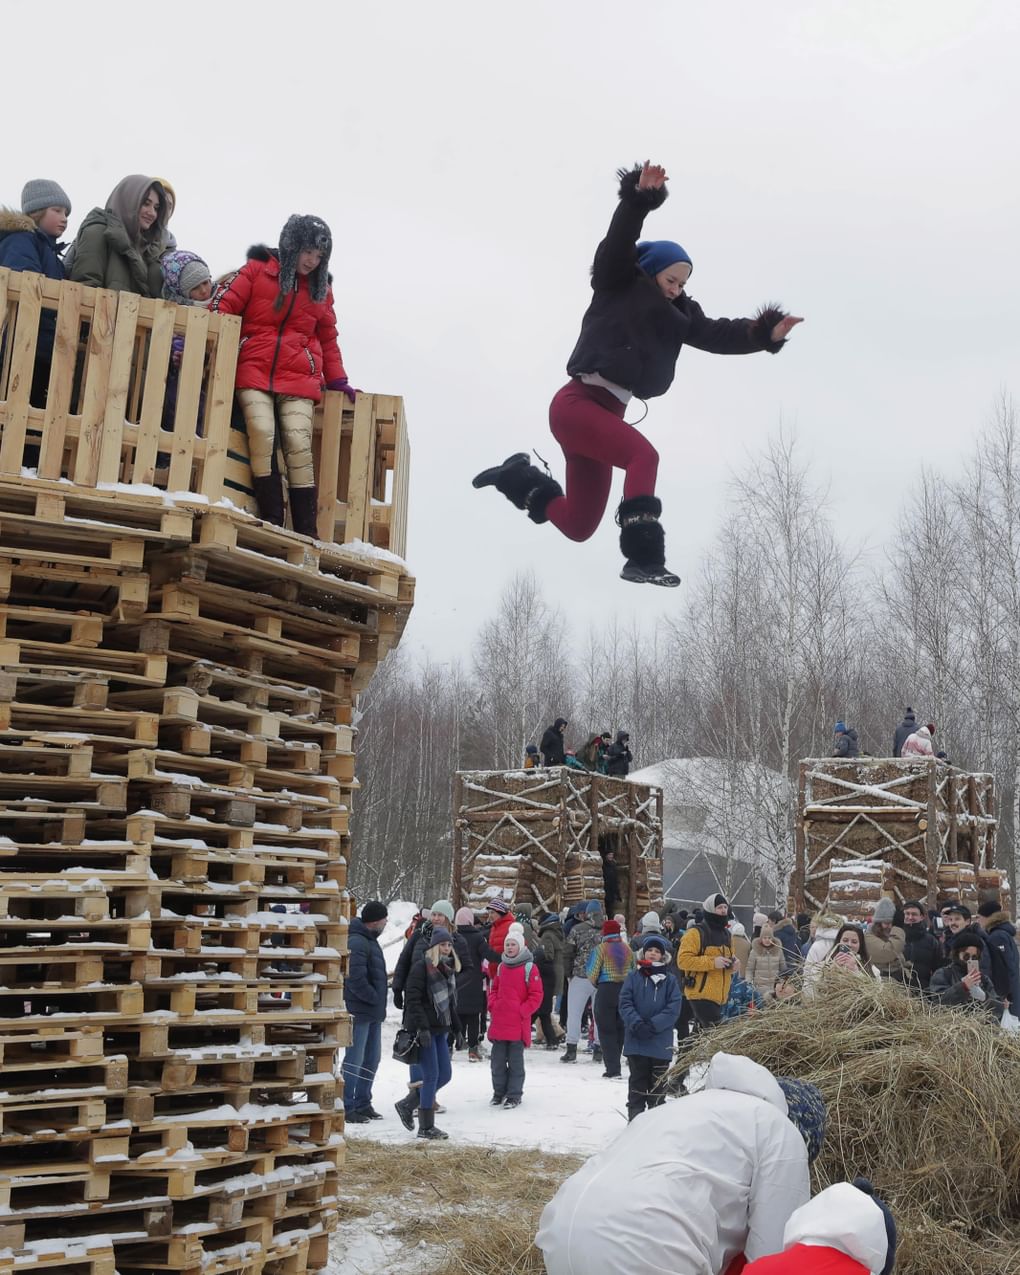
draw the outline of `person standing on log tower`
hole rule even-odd
[[[539,746],[542,755],[543,765],[547,767],[565,764],[565,748],[564,733],[568,723],[567,719],[558,716],[552,725],[546,728]]]
[[[291,215],[281,231],[278,250],[261,245],[250,248],[247,261],[222,291],[218,290],[209,307],[216,312],[241,316],[241,339],[235,383],[248,437],[253,482],[260,518],[280,526],[284,521],[282,478],[272,465],[278,435],[285,454],[293,530],[315,538],[317,531],[317,495],[312,452],[314,408],[325,389],[343,392],[353,404],[357,391],[349,385],[338,343],[336,316],[328,266],[332,247],[331,231],[323,220],[309,215]]]
[[[623,419],[630,398],[648,399],[665,394],[673,381],[676,361],[684,344],[716,354],[776,353],[800,319],[769,303],[752,318],[711,320],[684,290],[693,268],[690,256],[679,244],[668,240],[639,241],[645,217],[665,202],[667,175],[663,167],[646,162],[629,170],[619,169],[619,202],[606,236],[597,249],[592,270],[593,299],[583,319],[580,335],[566,368],[572,379],[555,395],[550,408],[550,426],[566,460],[566,493],[552,477],[531,465],[527,453],[517,453],[473,478],[475,488],[492,486],[537,523],[552,522],[562,534],[577,542],[589,539],[600,524],[609,498],[613,468],[625,470],[623,497],[616,516],[625,563],[620,576],[627,581],[673,587],[681,581],[666,568],[660,501],[655,495],[658,453],[645,437]]]

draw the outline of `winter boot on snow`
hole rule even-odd
[[[282,479],[278,472],[266,476],[253,478],[253,486],[257,502],[259,517],[264,521],[280,526],[284,524],[284,513]]]
[[[603,1063],[603,1052],[601,1046],[597,1045],[593,1045],[591,1060],[594,1063]]]
[[[317,538],[317,489],[314,485],[310,487],[289,488],[289,499],[293,531],[313,538]]]
[[[422,1139],[435,1140],[447,1140],[449,1135],[445,1132],[435,1127],[435,1111],[431,1108],[420,1108],[418,1114],[419,1127],[417,1136]]]
[[[564,1053],[560,1059],[560,1063],[576,1063],[577,1059],[577,1044],[567,1044]]]
[[[402,1124],[409,1131],[414,1131],[414,1115],[419,1105],[419,1089],[416,1087],[410,1091],[405,1098],[395,1103],[395,1108]]]
[[[562,488],[554,479],[531,464],[527,453],[518,453],[509,457],[500,465],[485,470],[476,475],[471,484],[476,488],[493,486],[519,509],[526,510],[532,521],[540,524],[547,521],[546,509],[551,500],[563,495]]]
[[[661,503],[655,496],[639,496],[621,501],[615,518],[620,528],[620,548],[626,559],[621,575],[622,579],[637,583],[649,583],[665,587],[676,587],[681,583],[680,578],[668,571],[665,565],[664,534],[660,521]]]

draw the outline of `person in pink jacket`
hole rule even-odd
[[[902,747],[901,757],[905,759],[917,757],[931,757],[935,756],[930,727],[926,725],[921,727],[907,738]]]
[[[491,1105],[508,1109],[516,1108],[521,1102],[525,1077],[524,1050],[531,1045],[531,1021],[543,998],[541,975],[530,950],[525,946],[523,928],[517,923],[511,925],[504,940],[502,957],[499,963],[489,962],[490,987],[488,999],[489,1021],[488,1037],[492,1045],[490,1061],[493,1090]]]

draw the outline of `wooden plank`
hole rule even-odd
[[[398,413],[391,494],[391,513],[388,544],[389,550],[401,557],[406,556],[410,468],[410,452],[406,421],[402,401],[397,406]]]
[[[117,307],[117,293],[105,289],[95,291],[95,302],[86,353],[85,378],[78,444],[73,477],[75,484],[92,488],[97,485],[103,421],[105,416],[107,388],[109,381]]]
[[[166,384],[172,346],[176,308],[172,303],[160,301],[155,306],[149,344],[146,370],[139,417],[139,429],[130,481],[151,484],[154,478],[156,458],[159,448]]]
[[[240,337],[240,320],[237,316],[217,315],[218,328],[214,329],[216,337],[206,397],[204,434],[205,454],[197,489],[214,504],[225,495],[224,486],[231,432],[230,425],[233,404],[237,357]],[[231,498],[240,504],[240,495],[232,491]]]
[[[67,282],[60,287],[56,324],[53,359],[51,365],[39,465],[39,478],[58,479],[62,476],[63,455],[68,428],[80,332],[83,294],[82,284]]]
[[[375,438],[374,402],[372,395],[359,395],[354,408],[354,425],[351,443],[349,478],[346,496],[347,512],[343,541],[367,540],[367,516],[370,505],[370,484],[374,466]]]
[[[318,540],[334,541],[336,537],[337,503],[342,433],[342,417],[346,396],[339,392],[324,394],[321,406],[321,429],[317,476],[318,480],[318,497],[316,523]]]
[[[123,432],[125,423],[140,299],[136,293],[119,292],[117,303],[117,312],[102,428],[99,440],[99,455],[97,469],[97,481],[101,483],[116,483],[120,478]]]
[[[190,490],[201,395],[210,312],[204,309],[189,307],[187,313],[184,350],[179,371],[168,489],[172,491]]]
[[[41,306],[41,288],[42,276],[34,273],[23,273],[20,280],[20,297],[14,334],[11,343],[12,349],[5,419],[0,444],[0,473],[19,475],[22,466],[29,407],[29,398],[34,371]]]

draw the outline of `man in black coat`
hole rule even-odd
[[[928,990],[933,975],[945,962],[941,943],[928,927],[926,909],[920,901],[908,901],[903,908],[905,942],[903,955],[911,970],[910,985],[919,988],[923,993]]]
[[[623,730],[618,730],[616,736],[615,741],[609,748],[607,754],[607,775],[615,777],[626,777],[633,759],[629,746],[629,733]]]
[[[568,724],[567,719],[558,716],[553,724],[545,730],[540,745],[544,766],[556,766],[565,764],[565,750],[564,731]]]
[[[387,922],[387,907],[382,902],[374,900],[364,904],[360,917],[352,918],[349,928],[349,967],[344,982],[345,1005],[352,1018],[352,1043],[345,1051],[343,1065],[345,1119],[347,1123],[363,1123],[383,1117],[372,1106],[372,1086],[381,1056],[381,1028],[386,1015],[387,1001],[387,972],[379,938]]]
[[[907,738],[917,730],[917,724],[914,710],[908,706],[905,711],[903,721],[895,728],[893,746],[893,757],[898,758],[902,756],[902,749]]]
[[[607,917],[612,917],[620,898],[619,880],[618,869],[615,862],[615,854],[613,850],[607,850],[603,856],[602,869],[605,897],[605,912]]]

